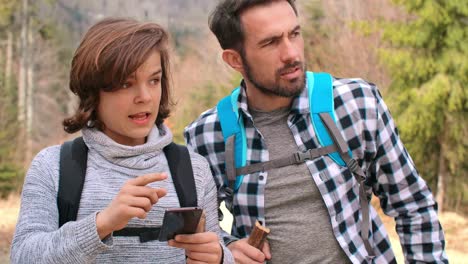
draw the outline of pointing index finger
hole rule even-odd
[[[140,176],[136,178],[129,180],[129,183],[136,186],[144,186],[150,183],[163,180],[167,178],[167,174],[165,173],[151,173],[153,174],[148,174]]]

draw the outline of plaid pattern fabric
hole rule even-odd
[[[355,158],[367,176],[366,187],[380,198],[382,208],[386,214],[394,218],[406,260],[412,263],[419,262],[448,263],[445,251],[444,235],[436,213],[436,204],[426,182],[418,175],[412,160],[402,143],[392,118],[376,86],[361,79],[333,79],[334,104],[338,127],[348,144]],[[360,235],[362,218],[359,202],[359,185],[348,168],[339,166],[326,155],[307,162],[312,179],[316,183],[328,210],[334,234],[341,247],[353,263],[396,263],[386,231],[374,208],[370,209],[372,227],[369,239],[377,256],[371,261],[368,256]],[[225,199],[224,189],[227,182],[224,163],[224,142],[218,117],[216,107],[205,112],[185,129],[184,135],[188,146],[208,159],[218,188],[220,201]],[[264,213],[264,190],[268,176],[268,172],[260,172],[245,175],[241,186],[234,196],[234,212],[235,218],[231,236],[226,237],[225,241],[248,236],[256,219],[265,222]],[[294,99],[288,119],[288,124],[297,144],[302,151],[315,148],[319,146],[310,118],[308,93],[306,87],[300,96]],[[238,102],[239,111],[244,119],[247,139],[247,165],[267,161],[269,156],[265,143],[253,124],[252,118],[249,114],[244,84],[241,82],[242,90]]]

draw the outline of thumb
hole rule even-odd
[[[262,248],[262,252],[264,253],[266,259],[270,260],[271,259],[271,255],[270,248],[267,238],[264,243]]]

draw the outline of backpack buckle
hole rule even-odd
[[[305,162],[305,161],[310,159],[310,155],[309,151],[305,151],[307,152],[297,152],[293,154],[294,159],[294,163],[296,164],[300,164]]]
[[[358,163],[355,159],[351,158],[346,164],[351,171],[352,173],[356,175],[359,183],[361,183],[365,181],[365,176],[361,173],[360,168]]]
[[[226,194],[227,197],[232,198],[233,196],[234,191],[233,190],[231,187],[225,187],[225,190],[224,190]]]
[[[354,172],[355,172],[358,166],[359,166],[356,160],[352,158],[348,161],[347,165],[350,170]]]
[[[227,200],[226,198],[225,201],[225,205],[229,212],[232,212],[233,206],[233,198],[234,190],[230,187],[225,187],[225,192]]]

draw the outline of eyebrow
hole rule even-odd
[[[159,69],[157,70],[150,75],[150,76],[154,76],[162,73],[162,69]]]
[[[301,29],[301,26],[299,25],[297,25],[294,29],[289,32],[289,34],[290,34]]]
[[[279,35],[266,37],[266,38],[259,41],[258,44],[260,46],[262,46],[274,40],[280,39],[283,35],[283,33]]]
[[[158,75],[162,73],[162,69],[159,69],[155,71],[148,76],[152,77]],[[135,73],[132,73],[132,74],[128,76],[126,80],[135,80],[136,78],[136,77]]]
[[[258,43],[259,46],[262,46],[267,43],[273,40],[275,40],[281,38],[284,34],[283,32],[282,34],[274,36],[271,36],[261,40]],[[296,25],[289,33],[288,31],[288,35],[296,31],[301,29],[300,25]]]

